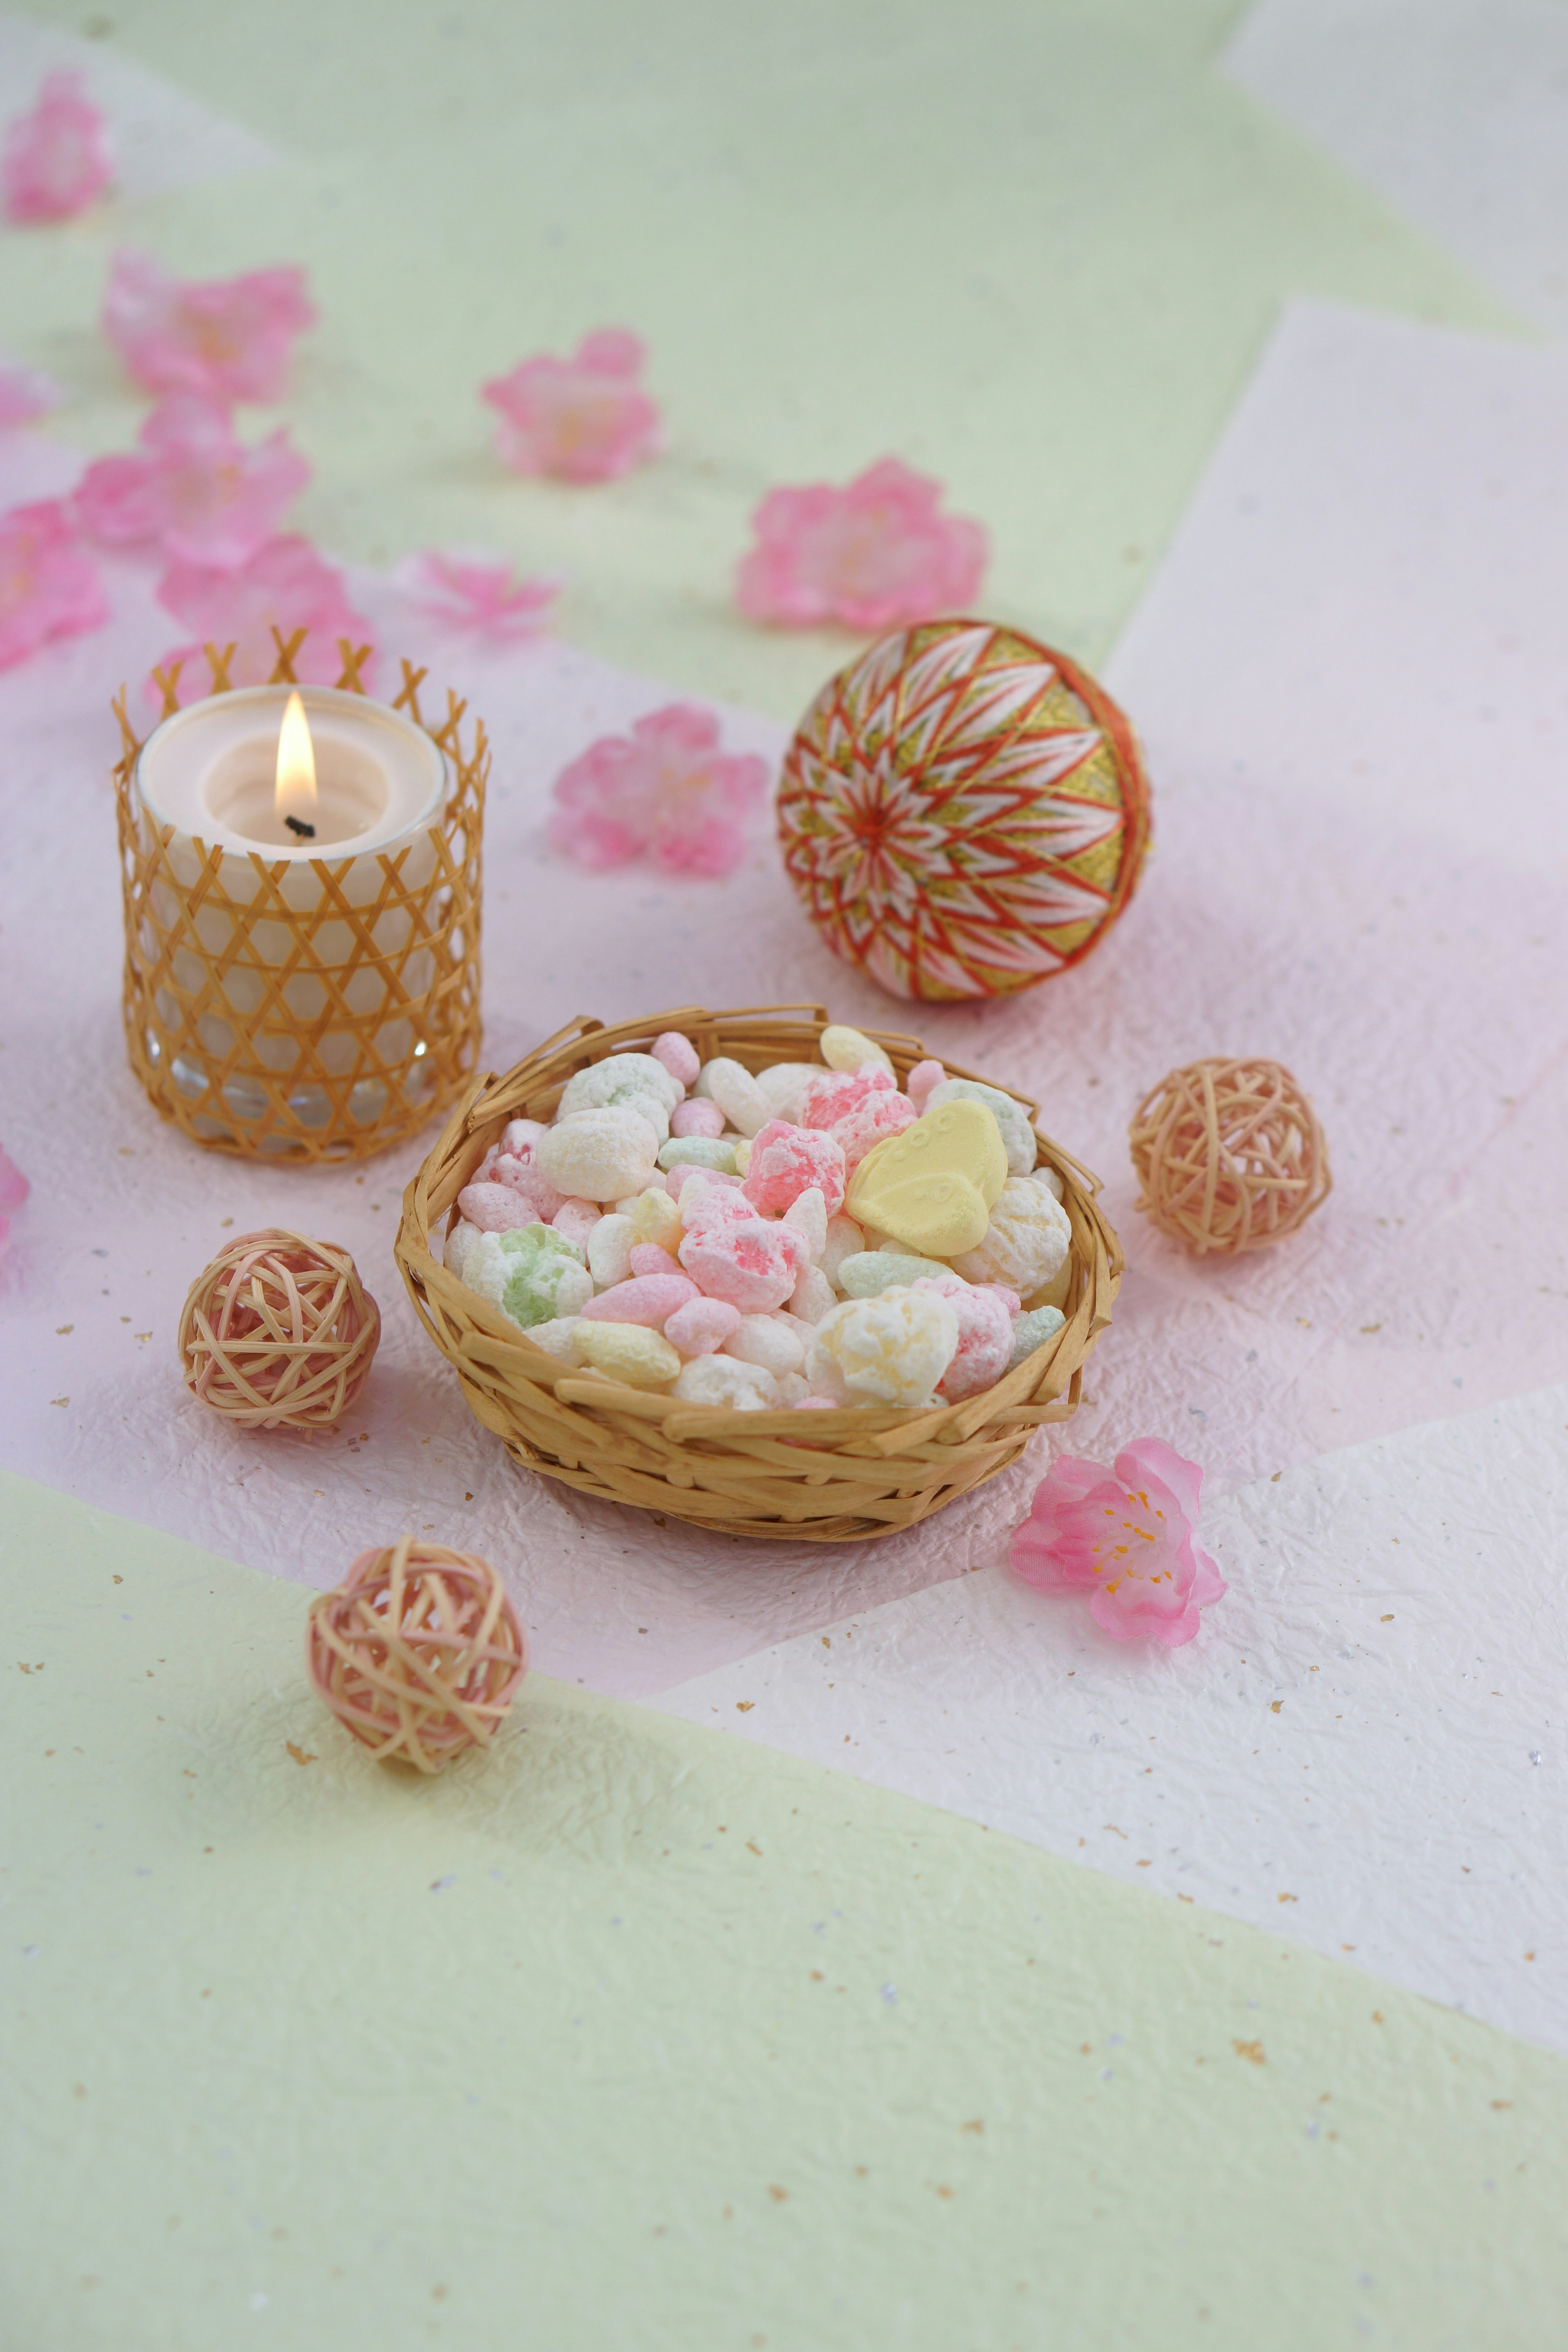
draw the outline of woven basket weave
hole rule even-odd
[[[458,1372],[470,1410],[523,1466],[607,1500],[663,1511],[711,1529],[757,1538],[836,1542],[883,1536],[923,1519],[1013,1463],[1040,1423],[1068,1418],[1079,1402],[1083,1362],[1110,1317],[1124,1263],[1116,1235],[1096,1205],[1098,1181],[1042,1134],[1039,1159],[1060,1173],[1072,1234],[1072,1276],[1061,1330],[986,1392],[924,1412],[878,1408],[759,1412],[698,1407],[564,1367],[439,1265],[431,1242],[484,1152],[512,1117],[549,1120],[571,1076],[612,1053],[647,1050],[663,1030],[687,1034],[704,1061],[723,1054],[754,1071],[778,1061],[819,1062],[818,1038],[831,1018],[824,1008],[782,1006],[720,1013],[687,1006],[610,1028],[582,1016],[503,1076],[488,1076],[454,1116],[406,1191],[395,1255],[425,1330]],[[914,1037],[875,1032],[902,1080],[926,1052]]]

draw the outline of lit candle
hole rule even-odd
[[[144,846],[163,845],[148,891],[153,926],[164,938],[192,930],[205,954],[176,943],[165,963],[173,988],[153,997],[160,1023],[174,1034],[194,1003],[205,1004],[195,1025],[204,1058],[184,1046],[169,1066],[187,1101],[207,1095],[242,1128],[263,1118],[269,1105],[261,1072],[301,1073],[287,1105],[308,1129],[326,1128],[335,1106],[309,1063],[335,1079],[358,1075],[345,1100],[353,1121],[373,1126],[389,1108],[388,1068],[405,1101],[416,1105],[430,1076],[419,1066],[427,1048],[410,1007],[436,981],[434,954],[416,945],[410,901],[430,887],[437,866],[436,833],[449,782],[445,755],[426,731],[401,713],[348,690],[278,686],[221,692],[170,716],[143,744],[133,772]]]

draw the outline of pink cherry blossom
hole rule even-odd
[[[129,546],[154,542],[172,558],[226,570],[245,563],[274,533],[285,509],[309,480],[311,467],[281,430],[250,449],[237,440],[226,406],[195,394],[172,394],[150,414],[140,436],[144,455],[115,456],[89,466],[74,497],[78,521],[86,534],[106,544]]]
[[[300,268],[279,266],[221,280],[181,282],[146,255],[126,251],[116,256],[105,297],[102,325],[135,380],[154,393],[194,392],[224,402],[271,402],[282,396],[295,338],[317,320]]]
[[[95,564],[79,551],[66,506],[58,500],[19,505],[0,515],[0,669],[16,665],[51,639],[96,628],[108,620],[109,609]]]
[[[59,405],[65,396],[59,383],[42,371],[0,366],[0,433],[33,423]]]
[[[30,1191],[28,1181],[9,1158],[4,1148],[0,1145],[0,1247],[4,1246],[10,1231],[10,1213],[25,1202]]]
[[[310,632],[294,664],[301,682],[333,685],[341,672],[340,637],[359,645],[374,641],[372,625],[351,608],[345,579],[302,536],[289,535],[269,540],[244,565],[226,570],[176,562],[157,589],[160,604],[195,635],[195,641],[173,649],[159,666],[165,670],[175,660],[198,663],[204,644],[237,646],[227,673],[234,686],[261,684],[269,679],[279,656],[272,628],[286,639],[302,626]],[[374,660],[361,673],[368,688],[374,673]]]
[[[692,705],[671,704],[636,721],[630,736],[598,739],[558,776],[552,791],[556,805],[548,827],[551,843],[590,870],[604,870],[645,856],[667,872],[714,877],[731,872],[746,854],[745,818],[767,797],[768,764],[757,755],[727,755],[719,751],[720,727],[712,713]]]
[[[1101,1629],[1118,1640],[1153,1639],[1173,1648],[1193,1639],[1199,1629],[1199,1612],[1227,1590],[1210,1554],[1194,1540],[1199,1515],[1203,1471],[1159,1439],[1137,1439],[1116,1456],[1113,1474],[1079,1457],[1058,1456],[1036,1492],[1030,1516],[1012,1536],[1009,1557],[1015,1572],[1044,1592],[1089,1590],[1090,1612]]]
[[[979,522],[939,512],[943,486],[889,457],[874,465],[842,489],[825,484],[775,489],[763,498],[752,517],[755,543],[740,564],[735,592],[741,611],[754,620],[802,626],[835,621],[855,629],[879,631],[964,611],[976,597],[988,551],[986,534]]]
[[[636,383],[646,356],[641,339],[625,330],[602,330],[585,336],[569,360],[538,354],[482,387],[482,398],[500,413],[496,446],[505,464],[521,475],[549,475],[582,484],[616,478],[657,454],[662,444],[661,416],[656,403]]]
[[[509,561],[493,561],[459,551],[428,551],[402,560],[394,574],[401,585],[447,626],[477,631],[491,638],[515,640],[537,635],[544,625],[546,612],[565,583],[556,577],[519,577]]]
[[[112,179],[112,157],[105,118],[87,98],[82,76],[63,70],[47,76],[32,111],[11,121],[0,157],[0,177],[7,218],[19,225],[35,225],[73,218],[92,204]]]

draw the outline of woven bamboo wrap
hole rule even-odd
[[[198,845],[199,875],[194,882],[172,863],[173,827],[152,825],[140,806],[134,776],[141,751],[123,690],[115,704],[123,740],[116,777],[124,915],[123,1017],[129,1062],[158,1113],[209,1150],[295,1161],[368,1158],[420,1131],[471,1083],[479,1056],[480,877],[484,803],[490,757],[481,722],[466,750],[458,733],[468,706],[448,692],[444,718],[426,718],[418,696],[426,674],[405,662],[394,708],[406,712],[447,757],[453,781],[419,858],[406,847],[378,857],[381,877],[370,902],[351,898],[345,879],[363,856],[310,859],[319,898],[307,914],[289,903],[291,864],[254,852],[245,862]],[[371,649],[340,641],[341,689],[363,693],[359,672]],[[273,684],[291,683],[304,630],[279,642]],[[235,649],[205,648],[214,695],[229,689],[226,666]],[[179,665],[168,679],[155,672],[167,719],[178,707]],[[226,888],[226,871],[243,863],[252,870],[242,897]]]
[[[923,1412],[880,1409],[759,1412],[696,1407],[563,1367],[440,1265],[431,1243],[477,1163],[510,1118],[550,1118],[569,1077],[613,1052],[646,1051],[663,1030],[687,1034],[704,1061],[723,1054],[754,1071],[779,1061],[821,1062],[817,1041],[831,1017],[822,1006],[755,1008],[716,1013],[689,1005],[612,1028],[582,1016],[503,1076],[487,1076],[454,1116],[405,1192],[395,1254],[416,1308],[434,1344],[456,1369],[471,1411],[525,1467],[608,1500],[661,1511],[718,1531],[766,1539],[841,1542],[885,1535],[925,1518],[1013,1463],[1041,1423],[1067,1418],[1079,1403],[1083,1361],[1110,1318],[1124,1263],[1116,1235],[1096,1205],[1099,1181],[1043,1134],[1039,1158],[1060,1174],[1072,1233],[1073,1270],[1063,1328],[1025,1362],[980,1396]],[[874,1031],[902,1080],[926,1052],[917,1038]],[[1016,1094],[1033,1119],[1037,1107]]]

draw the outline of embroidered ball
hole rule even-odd
[[[1097,682],[1064,656],[1018,633],[980,622],[952,619],[892,633],[826,684],[807,712],[784,760],[777,814],[786,871],[827,945],[899,997],[924,1001],[967,1000],[1016,993],[1079,961],[1109,930],[1134,890],[1149,840],[1149,790],[1131,726]]]

